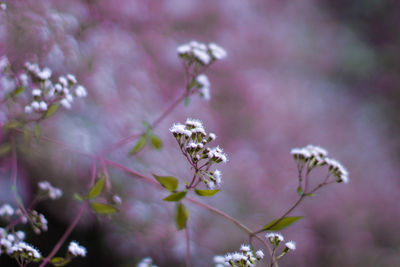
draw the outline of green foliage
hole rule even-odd
[[[182,199],[186,197],[187,191],[180,191],[182,192],[174,193],[173,193],[167,197],[162,200],[166,201],[170,201],[171,202],[183,200]]]
[[[14,120],[8,122],[3,125],[3,128],[8,130],[17,129],[24,125],[21,122]]]
[[[153,174],[153,176],[162,186],[168,190],[168,191],[173,192],[178,188],[178,183],[179,185],[178,179],[172,176],[160,176]]]
[[[175,218],[175,222],[178,230],[181,230],[186,228],[188,217],[189,219],[189,213],[185,206],[180,202],[176,204]]]
[[[161,139],[157,136],[153,134],[150,137],[151,143],[154,148],[158,150],[162,149],[163,145],[163,143]]]
[[[147,137],[146,135],[142,135],[138,140],[134,146],[129,153],[129,156],[132,156],[136,154],[142,150],[146,144],[147,142]]]
[[[215,190],[203,190],[197,189],[195,188],[194,190],[197,195],[205,197],[212,196],[216,194],[220,191],[219,189]]]
[[[102,178],[98,180],[90,190],[87,196],[88,199],[93,199],[99,196],[101,193],[104,187],[105,181],[105,177],[103,176]]]
[[[301,187],[299,186],[297,189],[297,191],[298,195],[302,196],[304,193]]]
[[[11,144],[7,143],[0,145],[0,157],[7,155],[11,150]]]
[[[74,199],[78,201],[81,201],[86,200],[85,197],[80,195],[81,194],[75,193],[74,192],[73,197]]]
[[[40,125],[41,124],[36,124],[34,128],[34,134],[35,138],[39,139],[41,135],[42,131],[42,129]]]
[[[59,108],[60,106],[60,104],[51,104],[48,108],[47,112],[44,114],[44,118],[46,119],[49,118],[54,115]]]
[[[290,217],[285,217],[281,220],[278,223],[278,220],[275,220],[264,226],[263,229],[265,232],[266,230],[271,231],[281,230],[285,228],[286,228],[294,223],[299,220],[303,218],[305,216],[294,216]]]
[[[68,264],[71,260],[70,259],[66,259],[62,257],[55,257],[50,260],[50,262],[51,264],[58,267],[60,266],[64,266]]]
[[[90,205],[93,211],[97,213],[97,214],[104,215],[112,214],[118,212],[118,209],[110,205],[102,203],[96,202],[91,202]]]

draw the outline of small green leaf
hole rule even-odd
[[[73,198],[74,196],[74,199],[78,201],[82,201],[86,199],[86,198],[77,193],[74,193]]]
[[[187,96],[184,100],[184,106],[187,107],[190,103],[190,98],[188,97]]]
[[[219,192],[220,191],[219,189],[215,190],[203,190],[197,189],[195,188],[194,190],[197,195],[205,197],[212,196]]]
[[[147,139],[145,135],[142,135],[138,140],[135,145],[131,150],[129,153],[129,156],[132,156],[136,154],[141,150],[142,150],[145,145],[146,145],[147,141]]]
[[[182,230],[182,229],[186,228],[187,221],[189,217],[189,213],[185,206],[181,203],[177,203],[176,208],[175,216],[175,220],[177,227],[178,230]]]
[[[59,109],[60,105],[61,104],[51,104],[48,109],[44,116],[45,119],[46,117],[46,119],[50,117],[55,114],[55,112]]]
[[[155,135],[151,135],[150,139],[152,144],[154,148],[158,150],[162,149],[163,145],[163,143],[161,139],[157,136]]]
[[[105,182],[105,177],[103,176],[102,178],[98,180],[90,190],[87,197],[89,198],[87,199],[93,199],[99,196],[101,193],[103,189]]]
[[[70,259],[66,259],[62,257],[55,257],[50,260],[50,262],[51,264],[58,267],[59,266],[64,266],[68,264],[71,260]]]
[[[310,193],[306,195],[310,197],[316,196],[315,195],[314,193]]]
[[[303,194],[303,192],[301,187],[300,186],[297,188],[297,192],[301,197]]]
[[[14,97],[19,95],[23,93],[26,89],[24,86],[21,86],[17,88],[13,91],[13,95]]]
[[[173,192],[177,189],[178,185],[178,179],[172,176],[158,176],[154,174],[153,173],[153,177],[164,187],[168,190],[168,191]]]
[[[109,214],[110,214],[118,212],[118,209],[112,206],[105,204],[97,202],[92,202],[90,203],[92,210],[98,214],[104,215]]]
[[[8,143],[4,143],[6,144],[2,144],[0,147],[0,157],[7,155],[11,150],[11,145]]]
[[[34,134],[35,138],[40,139],[41,133],[42,133],[42,129],[40,125],[41,124],[36,124],[34,128]]]
[[[18,121],[10,121],[2,126],[4,127],[2,128],[7,129],[16,129],[20,127],[21,125],[22,127],[22,123]]]
[[[263,230],[270,230],[272,231],[281,230],[291,225],[297,221],[303,218],[305,216],[295,216],[293,217],[286,217],[281,220],[277,223],[275,223],[279,220],[275,220],[268,224],[263,227]]]
[[[186,196],[187,192],[188,191],[181,191],[183,192],[173,193],[167,197],[162,200],[167,201],[173,202],[174,201],[178,201],[182,199]]]

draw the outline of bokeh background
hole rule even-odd
[[[156,151],[148,147],[136,157],[127,158],[133,142],[106,156],[146,174],[154,173],[175,175],[182,181],[190,177],[190,170],[168,130],[173,122],[182,122],[188,117],[201,118],[207,130],[217,133],[216,143],[222,146],[229,157],[229,162],[221,168],[223,175],[223,190],[213,198],[203,200],[237,218],[253,229],[259,228],[282,214],[297,198],[296,166],[289,153],[291,148],[311,144],[321,145],[349,169],[350,184],[337,184],[324,188],[294,211],[293,215],[305,215],[304,219],[282,232],[286,238],[297,241],[297,250],[281,260],[281,266],[400,266],[399,150],[400,2],[393,0],[280,1],[274,0],[233,1],[229,0],[211,1],[174,0],[162,1],[98,0],[12,0],[7,2],[9,10],[0,16],[0,52],[7,55],[17,69],[27,60],[51,67],[56,74],[74,73],[90,94],[84,101],[77,101],[71,110],[60,112],[44,125],[43,134],[86,152],[96,153],[122,138],[143,131],[142,121],[152,121],[184,91],[184,72],[176,53],[176,46],[187,41],[216,42],[227,50],[228,58],[213,65],[207,72],[212,85],[210,102],[193,95],[189,106],[181,105],[154,130],[164,141],[164,150]],[[72,266],[134,266],[142,257],[151,256],[159,266],[184,266],[185,244],[184,232],[177,232],[173,219],[173,204],[160,201],[166,194],[111,168],[112,192],[123,198],[122,212],[110,218],[99,218],[87,213],[72,236],[88,249],[88,258],[74,260]],[[38,207],[49,219],[49,232],[39,237],[28,236],[43,254],[47,254],[75,215],[78,203],[71,198],[74,192],[84,193],[89,180],[90,160],[69,152],[54,144],[45,141],[32,144],[32,153],[20,157],[20,190],[28,203],[36,190],[36,182],[46,179],[65,190],[62,200],[44,203]],[[229,222],[195,206],[188,204],[191,214],[189,223],[194,266],[213,266],[212,256],[236,250],[247,240],[246,235]],[[10,177],[7,169],[0,169],[0,202],[12,202]],[[0,256],[0,266],[13,266],[6,257]]]

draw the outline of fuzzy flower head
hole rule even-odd
[[[54,187],[47,181],[42,181],[38,183],[38,186],[40,190],[45,197],[49,197],[50,199],[55,200],[61,197],[62,195],[63,194],[61,189]]]
[[[269,241],[273,246],[278,247],[280,243],[284,241],[284,237],[279,233],[272,232],[265,234],[266,239],[269,240]]]
[[[155,265],[153,265],[153,261],[152,258],[148,257],[144,258],[137,264],[137,267],[158,267]]]
[[[349,180],[349,174],[345,167],[340,163],[337,160],[327,157],[328,153],[324,148],[318,146],[312,145],[307,145],[306,147],[300,148],[294,148],[290,151],[298,165],[299,172],[305,167],[310,170],[316,167],[323,166],[327,165],[330,173],[331,174],[336,177],[336,182],[341,183],[347,183]]]
[[[77,257],[77,256],[84,257],[86,256],[87,252],[86,248],[82,246],[80,246],[77,242],[73,241],[69,243],[68,249],[68,253],[69,253],[74,256]]]
[[[3,204],[0,208],[0,216],[12,216],[14,213],[14,209],[8,204]]]
[[[259,261],[264,257],[264,253],[260,250],[254,252],[249,245],[243,244],[242,246],[241,244],[240,252],[228,253],[223,257],[221,256],[215,256],[214,258],[214,262],[216,267],[228,266],[247,267],[251,267],[256,266]]]
[[[208,134],[205,129],[203,124],[199,119],[188,118],[185,122],[185,124],[175,123],[170,129],[170,131],[174,136],[177,141],[182,153],[188,160],[190,164],[193,168],[197,169],[198,177],[210,190],[220,186],[222,183],[222,173],[218,170],[213,171],[209,169],[213,164],[225,163],[228,161],[227,156],[219,146],[210,148],[208,144],[216,139],[216,135],[213,133]]]
[[[217,60],[223,60],[227,55],[226,51],[220,46],[214,43],[206,44],[195,41],[192,41],[181,45],[177,47],[177,52],[181,59],[186,61],[199,63],[201,65],[207,65],[212,63]]]
[[[287,249],[291,250],[295,250],[296,248],[296,243],[293,241],[288,241],[290,242],[286,242],[285,245]]]
[[[18,258],[28,261],[36,261],[41,259],[42,257],[40,252],[35,248],[29,244],[22,241],[16,243],[11,247],[10,251],[12,256]]]

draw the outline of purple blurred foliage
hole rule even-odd
[[[50,67],[58,74],[75,73],[79,81],[88,89],[89,97],[70,110],[61,112],[45,124],[44,134],[83,151],[96,153],[125,137],[143,130],[142,121],[154,121],[170,103],[181,95],[184,89],[184,73],[175,50],[178,45],[193,39],[205,42],[216,42],[228,50],[228,58],[212,66],[208,73],[212,86],[210,103],[194,95],[188,108],[181,105],[154,130],[164,140],[164,149],[160,152],[147,148],[134,158],[126,158],[133,142],[107,156],[143,173],[171,174],[183,179],[192,174],[168,129],[173,122],[182,122],[188,117],[201,118],[207,130],[217,134],[216,143],[221,145],[229,156],[229,162],[222,167],[224,185],[221,193],[205,201],[235,217],[255,229],[280,216],[296,199],[297,178],[296,167],[289,152],[291,148],[311,143],[324,147],[347,167],[350,173],[350,183],[346,185],[333,185],[323,189],[314,197],[306,200],[293,214],[306,217],[282,233],[297,242],[297,250],[282,259],[282,266],[395,266],[400,260],[398,163],[392,143],[399,140],[386,140],[387,122],[376,110],[377,106],[352,92],[348,86],[332,75],[337,69],[356,68],[360,76],[367,75],[378,65],[377,55],[354,31],[337,21],[316,1],[200,1],[180,0],[158,1],[83,1],[18,0],[6,2],[9,7],[5,15],[0,16],[0,50],[19,68],[28,60]],[[102,221],[104,249],[118,255],[121,266],[150,254],[159,266],[172,266],[173,262],[183,262],[185,249],[184,233],[176,231],[173,221],[173,206],[160,200],[167,194],[126,176],[119,171],[110,169],[114,193],[120,194],[124,200],[121,213],[111,220]],[[23,161],[26,179],[34,181],[49,179],[66,192],[63,202],[46,208],[62,220],[69,221],[76,208],[71,196],[73,192],[84,192],[89,176],[90,161],[65,151],[57,145],[41,141]],[[188,204],[191,214],[189,225],[193,242],[194,266],[212,266],[212,256],[233,250],[247,240],[247,236],[229,222]],[[2,197],[7,189],[8,174],[0,170]],[[80,225],[84,230],[97,222],[87,215]],[[350,55],[361,59],[363,64],[354,66],[348,62]],[[58,210],[63,205],[65,213]]]

